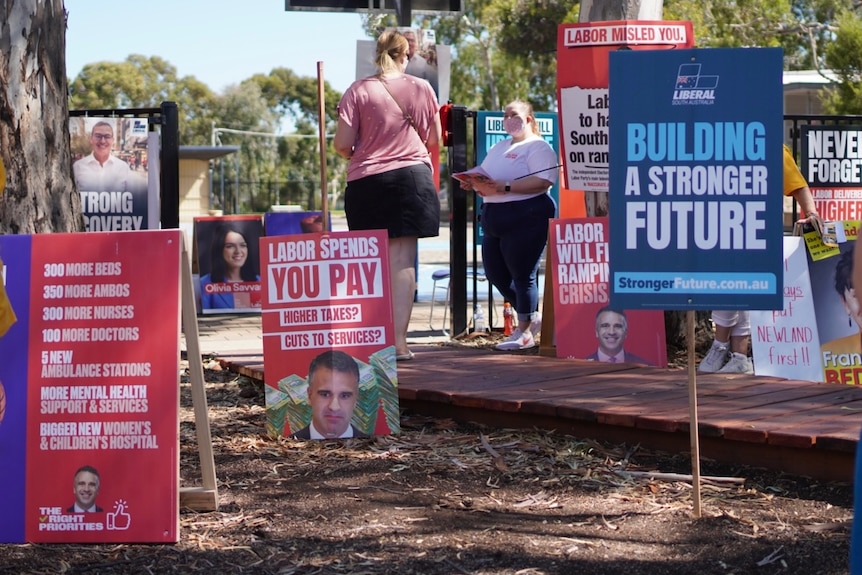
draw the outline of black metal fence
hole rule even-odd
[[[220,179],[217,175],[213,182],[211,205],[213,209],[222,210],[224,214],[262,213],[268,211],[272,205],[300,205],[306,210],[316,210],[321,208],[320,182],[305,180],[252,181],[229,179]]]

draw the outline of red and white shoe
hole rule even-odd
[[[503,351],[522,350],[531,348],[536,345],[533,334],[529,329],[523,332],[519,329],[516,328],[514,332],[504,341],[496,345],[496,349]]]

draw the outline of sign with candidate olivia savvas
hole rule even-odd
[[[776,309],[782,308],[782,203],[782,50],[767,48],[648,51],[618,51],[610,54],[610,105],[613,110],[610,137],[610,225],[611,305],[628,309]]]

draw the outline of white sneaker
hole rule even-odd
[[[536,344],[532,333],[529,329],[523,332],[519,329],[515,329],[515,331],[504,341],[496,345],[497,350],[507,351],[528,349],[534,347]]]
[[[731,358],[722,368],[717,371],[720,373],[736,373],[753,374],[754,372],[753,366],[751,360],[743,354],[733,353]]]
[[[698,367],[698,372],[703,373],[713,373],[717,372],[728,362],[730,354],[726,345],[713,345],[705,357],[701,361]]]
[[[541,314],[537,314],[536,318],[532,320],[529,329],[533,336],[537,336],[541,335],[542,319]]]

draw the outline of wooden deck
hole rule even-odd
[[[688,381],[687,370],[652,368],[621,364],[608,364],[455,346],[414,347],[416,359],[398,364],[400,407],[422,414],[478,422],[501,428],[539,428],[579,436],[675,452],[690,452]],[[862,425],[862,388],[746,375],[697,375],[698,416],[701,457],[725,462],[752,465],[825,480],[852,481],[856,447]],[[228,353],[218,355],[225,367],[263,381],[262,357],[251,354],[232,356]]]

